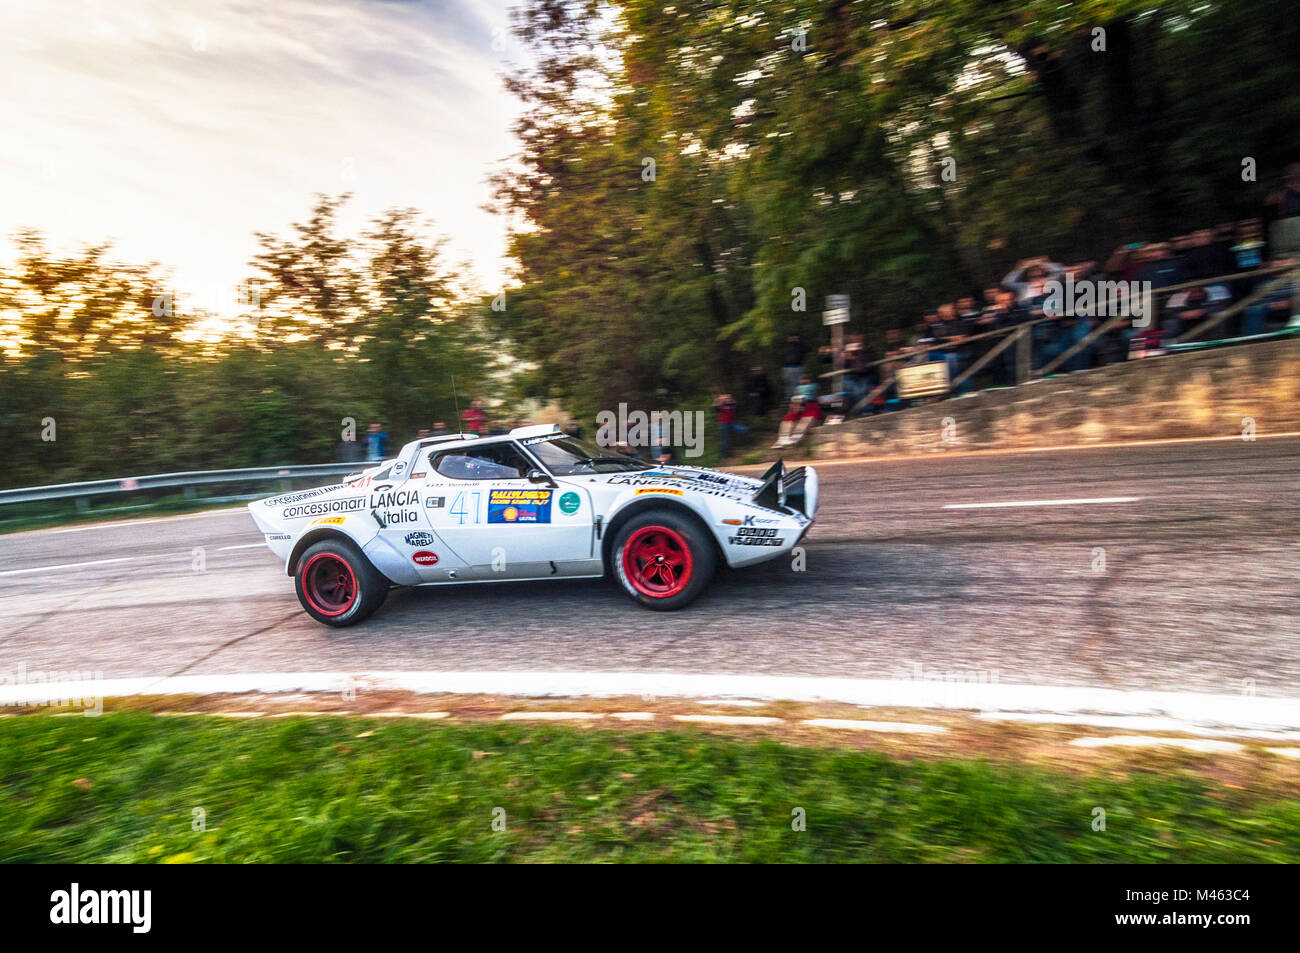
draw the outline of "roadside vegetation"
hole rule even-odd
[[[1295,862],[1300,859],[1300,802],[1278,791],[1248,790],[1176,770],[1079,773],[971,760],[894,758],[872,751],[800,746],[687,731],[587,730],[573,727],[438,723],[355,717],[229,719],[111,712],[95,718],[38,714],[0,718],[0,861],[13,862],[602,862]],[[1098,807],[1105,811],[1105,830],[1094,830]],[[807,830],[794,830],[801,809]]]
[[[986,286],[1026,255],[1103,259],[1116,245],[1256,214],[1295,147],[1298,21],[1287,4],[1093,2],[828,4],[741,0],[722,7],[621,0],[611,5],[526,0],[513,23],[530,65],[506,79],[522,110],[514,130],[520,147],[493,179],[494,202],[510,226],[515,283],[506,289],[466,288],[422,212],[392,208],[350,234],[339,226],[345,195],[302,197],[303,219],[278,233],[258,232],[245,286],[214,304],[199,289],[177,288],[161,265],[121,261],[103,236],[86,235],[83,248],[52,248],[32,221],[0,253],[0,488],[192,469],[321,462],[338,458],[344,419],[381,423],[397,444],[454,415],[470,398],[488,399],[501,426],[530,401],[556,403],[587,423],[599,409],[705,410],[721,391],[743,396],[749,368],[762,365],[774,382],[787,335],[821,343],[824,295],[851,294],[853,331],[878,355],[894,330],[907,339],[927,306]]]

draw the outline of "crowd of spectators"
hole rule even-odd
[[[887,333],[884,363],[873,362],[860,338],[849,338],[838,383],[829,387],[846,412],[859,405],[866,395],[874,398],[858,412],[878,412],[898,405],[893,388],[875,389],[905,362],[945,361],[952,381],[987,354],[1005,336],[986,334],[1030,323],[1032,367],[1040,369],[1070,352],[1055,370],[1069,372],[1163,353],[1170,343],[1215,314],[1255,293],[1273,274],[1244,274],[1300,263],[1300,163],[1290,165],[1278,187],[1267,197],[1268,216],[1221,224],[1159,242],[1124,244],[1102,262],[1092,260],[1064,263],[1041,257],[1023,259],[998,283],[975,295],[963,296],[929,310],[910,334],[898,329]],[[1293,326],[1300,307],[1291,283],[1284,282],[1214,327],[1212,338],[1249,337]],[[1017,349],[1010,345],[956,390],[965,392],[978,384],[1009,387],[1017,382]],[[1077,347],[1096,327],[1119,314],[1122,318],[1113,328],[1082,347]],[[823,362],[831,361],[830,348],[820,349]],[[794,371],[786,362],[787,381]],[[787,342],[786,358],[794,353]]]
[[[887,330],[883,355],[872,355],[862,335],[848,334],[839,360],[829,347],[812,349],[796,334],[787,335],[780,354],[781,377],[775,386],[761,366],[751,368],[742,400],[721,394],[714,404],[725,457],[737,440],[750,439],[743,418],[772,418],[775,410],[783,408],[774,449],[792,446],[827,415],[877,413],[902,406],[894,385],[883,386],[900,366],[913,362],[945,362],[954,381],[1005,338],[994,333],[1030,323],[1030,360],[1037,371],[1058,360],[1055,372],[1070,372],[1160,354],[1176,339],[1274,280],[1273,270],[1300,263],[1300,163],[1290,165],[1278,186],[1267,196],[1267,215],[1215,225],[1163,241],[1120,245],[1105,261],[1058,262],[1044,256],[1022,259],[996,284],[931,308],[914,328]],[[1283,282],[1213,327],[1212,339],[1255,336],[1299,324],[1300,305],[1291,282]],[[980,386],[1011,386],[1018,382],[1018,348],[1012,344],[957,387],[958,393]],[[1118,316],[1122,319],[1106,332],[1082,345],[1098,326]],[[807,373],[814,364],[819,376]]]
[[[1072,372],[1162,352],[1164,346],[1222,310],[1252,294],[1270,275],[1233,276],[1297,262],[1300,248],[1269,246],[1259,219],[1249,219],[1155,243],[1118,247],[1106,262],[1086,261],[1064,264],[1041,257],[1019,261],[998,285],[984,290],[980,307],[970,295],[928,311],[910,339],[884,356],[904,360],[918,355],[947,362],[953,380],[1001,339],[968,340],[988,332],[1032,322],[1032,362],[1037,369],[1072,351],[1058,369]],[[1293,312],[1290,285],[1285,285],[1226,319],[1214,332],[1217,338],[1258,335],[1287,325]],[[986,369],[986,380],[996,386],[1016,383],[1015,350],[1007,347]],[[1095,328],[1118,315],[1123,319],[1107,332],[1081,348],[1076,348]]]

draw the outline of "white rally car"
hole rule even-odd
[[[816,471],[806,466],[787,472],[780,461],[758,479],[693,467],[655,467],[570,437],[555,426],[519,427],[502,436],[449,435],[410,442],[396,456],[337,485],[282,495],[248,504],[252,518],[295,581],[299,601],[312,617],[331,626],[345,626],[364,619],[379,607],[391,585],[441,585],[490,581],[600,577],[609,571],[631,598],[651,609],[677,609],[693,601],[708,583],[720,559],[734,568],[767,561],[790,551],[811,527],[819,497]]]

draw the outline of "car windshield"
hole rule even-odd
[[[528,444],[528,448],[554,475],[561,476],[588,473],[600,473],[634,471],[649,469],[650,465],[633,457],[569,436],[558,435]]]

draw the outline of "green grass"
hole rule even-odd
[[[0,860],[12,862],[627,861],[762,861],[1263,862],[1300,860],[1300,803],[1218,786],[1177,769],[1114,778],[1063,774],[975,761],[896,760],[871,752],[733,740],[694,732],[648,732],[491,724],[457,724],[332,717],[246,720],[126,713],[98,717],[34,715],[0,719]],[[807,831],[790,829],[794,808],[806,810]],[[1092,831],[1092,811],[1106,810],[1107,831]],[[492,831],[493,809],[504,808],[506,831]],[[195,807],[206,811],[206,831],[193,830]]]

